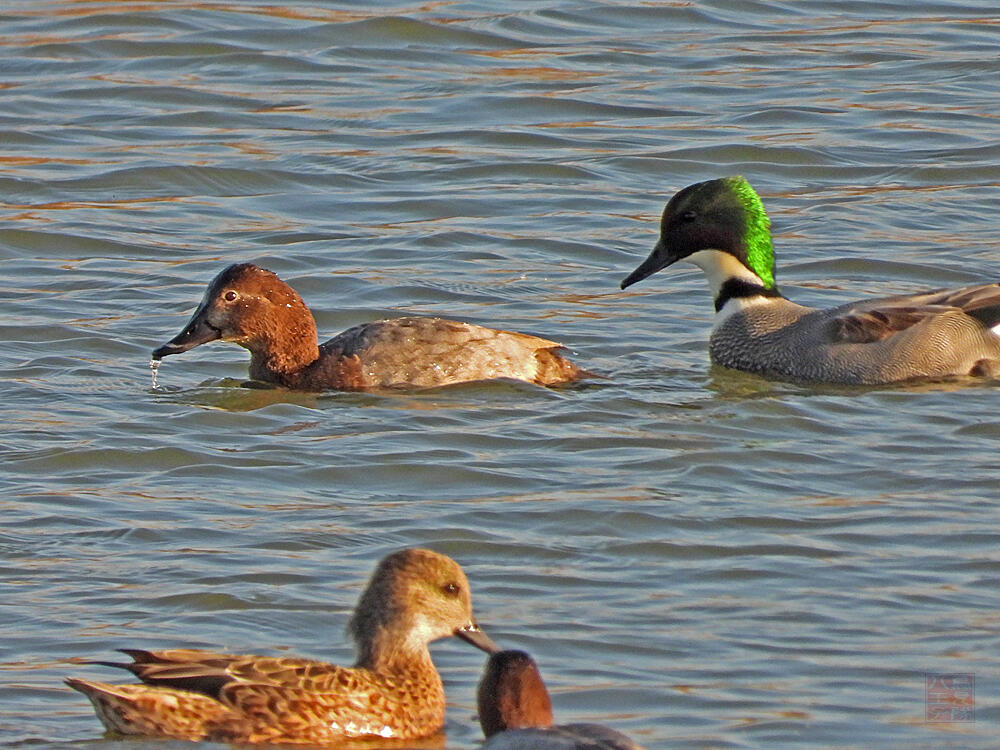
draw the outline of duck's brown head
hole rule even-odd
[[[486,738],[507,729],[546,728],[553,724],[551,700],[536,664],[530,655],[522,651],[508,650],[491,654],[478,687],[478,710],[481,727]]]
[[[256,359],[281,361],[282,357],[293,360],[296,367],[304,366],[317,357],[316,329],[312,315],[299,295],[272,272],[247,263],[228,266],[211,282],[201,302],[186,327],[165,345],[155,350],[151,356],[156,360],[168,355],[181,353],[207,342],[221,340],[236,343],[250,350]]]
[[[473,616],[469,583],[460,566],[449,557],[426,549],[410,548],[389,555],[379,563],[359,601],[349,625],[349,629],[358,647],[359,665],[375,669],[384,669],[396,662],[425,654],[428,642],[455,635],[489,653],[500,650],[477,625]]]

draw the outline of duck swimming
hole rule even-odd
[[[96,662],[131,671],[143,684],[115,685],[79,679],[66,679],[68,685],[88,696],[106,729],[125,735],[224,742],[322,745],[367,737],[414,739],[436,734],[444,724],[445,702],[442,681],[430,657],[428,642],[454,635],[490,653],[499,650],[473,621],[468,580],[459,565],[449,557],[424,549],[405,549],[385,557],[376,568],[348,624],[359,654],[354,668],[298,658],[230,655],[190,649],[154,651],[124,650],[133,663]]]
[[[428,317],[405,317],[362,324],[349,329],[319,346],[313,315],[299,295],[272,272],[249,263],[230,265],[214,278],[187,326],[172,340],[151,353],[155,361],[217,339],[235,343],[251,351],[250,377],[286,388],[313,391],[333,389],[350,390],[401,387],[433,387],[471,381],[508,378],[549,386],[582,378],[584,372],[561,354],[561,344],[526,334],[497,330],[462,322]]]
[[[1000,284],[994,283],[863,300],[824,310],[797,305],[780,294],[774,280],[774,261],[770,223],[759,196],[743,177],[729,177],[689,185],[671,198],[662,215],[660,237],[649,257],[620,283],[625,288],[678,261],[687,260],[705,271],[715,303],[716,317],[709,343],[710,356],[716,364],[780,379],[842,384],[876,385],[919,378],[1000,375]]]
[[[478,708],[480,723],[487,740],[479,750],[643,750],[626,735],[601,725],[584,723],[554,725],[550,697],[534,660],[524,651],[507,650],[495,652],[490,655],[478,688]]]

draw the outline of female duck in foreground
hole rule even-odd
[[[188,325],[172,340],[152,353],[154,361],[218,339],[238,344],[251,351],[250,378],[292,389],[318,391],[330,389],[353,390],[396,387],[431,387],[478,380],[510,378],[548,386],[581,378],[583,372],[560,354],[561,344],[529,335],[486,328],[467,323],[427,317],[404,317],[355,326],[318,346],[314,317],[299,295],[273,273],[252,264],[237,264],[225,268],[212,282]]]
[[[478,689],[478,709],[481,726],[487,741],[481,746],[481,750],[643,750],[640,746],[621,733],[601,725],[585,723],[554,725],[550,697],[535,663],[527,653],[513,650],[493,653],[488,661]]]
[[[648,258],[620,283],[623,289],[682,259],[701,267],[708,279],[717,313],[709,345],[712,360],[724,366],[778,378],[829,383],[874,385],[917,378],[1000,375],[1000,283],[865,300],[825,310],[804,307],[784,298],[776,288],[770,223],[758,195],[743,177],[730,177],[694,184],[680,191],[668,202],[661,219],[661,237]]]
[[[135,660],[128,664],[97,662],[131,671],[145,684],[114,685],[69,678],[67,684],[87,695],[108,730],[126,735],[229,742],[321,745],[368,737],[411,739],[433,735],[443,727],[445,704],[442,682],[432,662],[427,643],[453,634],[490,653],[499,650],[473,621],[468,581],[458,564],[446,556],[424,549],[405,549],[381,560],[359,601],[349,625],[359,653],[356,666],[349,668],[298,658],[227,655],[197,650],[123,651]]]

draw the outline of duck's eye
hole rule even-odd
[[[690,222],[696,220],[697,216],[696,212],[692,211],[686,211],[681,215],[681,219],[686,222]]]
[[[228,290],[223,296],[224,300],[231,302],[235,301],[238,297],[238,293],[232,290]]]
[[[457,596],[460,590],[459,584],[453,582],[449,582],[442,587],[443,592],[449,596]]]

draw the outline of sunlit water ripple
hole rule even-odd
[[[621,294],[616,285],[651,248],[662,203],[684,184],[741,172],[760,190],[773,218],[782,288],[797,301],[817,305],[996,278],[1000,71],[997,10],[948,0],[787,3],[674,2],[392,3],[127,3],[11,0],[0,15],[0,303],[2,307],[1,502],[0,743],[23,748],[190,748],[190,744],[106,741],[87,702],[61,684],[64,676],[112,677],[73,659],[108,659],[114,647],[159,645],[307,655],[346,663],[353,657],[343,627],[375,560],[404,545],[425,545],[458,558],[469,574],[478,616],[496,641],[534,653],[553,692],[558,719],[607,722],[650,748],[995,748],[1000,706],[996,383],[954,383],[861,390],[774,383],[708,366],[706,347],[712,307],[700,272],[679,266]],[[293,283],[313,309],[324,336],[381,315],[437,314],[558,338],[602,378],[556,390],[503,382],[401,394],[300,394],[245,388],[246,352],[220,343],[166,360],[152,389],[148,353],[179,330],[218,269],[243,259],[262,263]],[[457,641],[433,647],[449,693],[448,748],[475,748],[474,688],[483,660]],[[927,723],[925,675],[975,674],[975,722]]]

